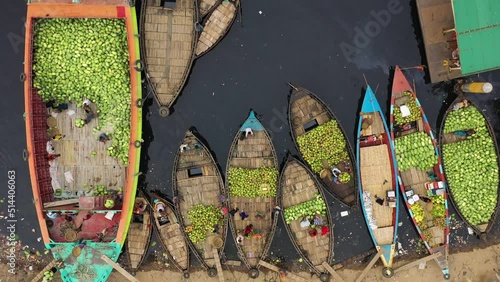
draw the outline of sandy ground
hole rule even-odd
[[[483,249],[479,249],[468,252],[463,252],[451,255],[449,259],[451,270],[451,279],[448,281],[465,282],[496,282],[500,281],[496,275],[496,269],[500,269],[500,244]],[[396,273],[394,277],[389,279],[383,278],[381,274],[381,266],[376,264],[374,268],[370,270],[368,274],[363,281],[369,282],[380,281],[428,282],[441,281],[445,281],[439,268],[433,261],[428,261],[423,270],[418,267]],[[153,270],[137,272],[136,277],[139,281],[151,282],[154,281],[180,281],[203,282],[214,282],[219,281],[218,278],[210,278],[205,271],[193,271],[190,278],[186,280],[182,277],[181,273],[170,270]],[[249,279],[247,273],[238,271],[229,271],[230,267],[222,266],[227,270],[224,270],[225,281],[238,282],[248,281],[257,282],[263,282],[280,281],[278,277],[274,272],[270,272],[263,270],[257,279]],[[8,266],[1,263],[0,270],[0,282],[11,281],[31,281],[34,275],[34,271],[25,272],[21,271],[16,275],[11,275],[8,271]],[[355,281],[357,277],[361,274],[362,269],[355,269],[343,268],[336,271],[346,282]],[[319,281],[318,277],[305,272],[293,273],[304,278],[304,281]],[[113,282],[123,282],[128,281],[119,273],[114,271],[108,281]],[[395,269],[409,261],[395,261]],[[295,281],[289,277],[281,281]],[[52,281],[61,281],[57,278]]]

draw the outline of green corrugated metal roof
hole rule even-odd
[[[500,0],[452,0],[455,20],[455,26],[460,54],[460,61],[462,70],[462,74],[470,74],[500,68],[500,57],[497,52],[500,48]]]

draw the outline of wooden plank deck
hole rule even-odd
[[[195,11],[195,4],[193,0],[179,0],[175,2],[176,7],[173,9],[152,5],[149,0],[145,8],[144,31],[145,35],[144,44],[146,49],[145,62],[150,81],[155,90],[156,96],[161,105],[170,107],[183,88],[191,67],[194,56],[194,49],[196,45],[196,36],[194,25],[197,15],[197,11]]]
[[[258,198],[230,197],[230,202],[233,208],[238,208],[240,212],[244,211],[250,216],[244,220],[237,214],[232,218],[236,234],[232,234],[236,238],[239,234],[243,235],[244,229],[252,223],[254,232],[261,235],[249,238],[245,238],[242,243],[237,247],[242,250],[246,257],[248,264],[252,267],[257,267],[260,259],[264,254],[265,248],[269,240],[272,240],[269,235],[273,229],[273,221],[271,215],[272,210],[276,204],[276,197],[272,198]],[[230,167],[241,167],[249,169],[256,169],[265,166],[276,167],[276,158],[273,146],[265,131],[258,131],[254,130],[254,135],[244,139],[239,138],[233,150],[228,162]],[[263,219],[257,219],[256,214],[263,214]],[[243,133],[239,132],[238,137]]]
[[[174,180],[178,194],[182,200],[179,204],[181,218],[184,226],[188,226],[192,224],[188,217],[188,213],[194,205],[202,204],[206,206],[211,205],[218,208],[220,204],[218,195],[224,195],[224,186],[221,175],[216,164],[207,148],[191,133],[187,133],[183,140],[183,144],[188,145],[188,150],[184,152],[178,152],[175,168],[175,176]],[[194,245],[200,255],[209,266],[213,266],[216,261],[214,255],[214,250],[217,250],[212,243],[213,239],[217,237],[226,238],[227,226],[222,222],[216,235],[212,230],[207,231],[207,239]],[[201,168],[203,175],[194,177],[189,177],[188,168]],[[194,147],[199,145],[199,148]]]
[[[360,168],[363,191],[369,191],[371,195],[373,213],[373,217],[376,221],[378,229],[372,230],[375,238],[380,245],[387,244],[392,244],[393,234],[393,208],[386,206],[382,206],[375,202],[377,196],[382,199],[386,199],[386,191],[393,190],[393,183],[392,179],[390,157],[387,145],[383,144],[383,145],[364,147],[360,147]],[[389,229],[383,227],[390,227]]]
[[[107,148],[112,146],[112,139],[105,144],[98,141],[98,137],[101,132],[93,132],[93,128],[98,125],[98,117],[82,128],[76,128],[75,123],[76,119],[84,118],[85,114],[83,109],[74,104],[69,104],[69,110],[57,114],[56,118],[58,131],[65,137],[52,143],[56,154],[62,154],[53,163],[53,189],[60,187],[63,191],[86,191],[97,185],[103,185],[109,190],[118,190],[119,187],[125,187],[126,169],[118,160],[107,155]],[[73,179],[71,182],[66,181],[65,173],[70,172]],[[75,114],[68,116],[69,111],[74,111]],[[94,157],[91,152],[95,152]]]
[[[231,2],[221,2],[217,7],[209,16],[208,20],[205,22],[203,30],[199,37],[197,45],[195,51],[195,56],[200,56],[215,46],[221,39],[229,30],[236,17],[237,9],[236,5]]]
[[[416,0],[421,28],[427,60],[427,64],[429,71],[432,83],[454,79],[462,76],[461,70],[450,72],[446,63],[452,58],[451,54],[455,45],[451,37],[451,33],[443,34],[443,30],[454,28],[454,21],[451,0]]]
[[[128,233],[127,238],[127,249],[130,261],[130,269],[137,270],[142,262],[145,255],[145,251],[147,250],[149,242],[151,235],[151,220],[150,213],[146,211],[143,215],[143,222],[131,222]]]
[[[331,120],[333,117],[329,115],[327,110],[326,105],[315,99],[303,90],[305,92],[296,94],[302,96],[291,103],[291,120],[292,126],[295,136],[300,136],[305,134],[304,124],[316,119],[319,126]]]
[[[289,207],[297,205],[301,203],[315,199],[315,195],[319,194],[318,187],[306,169],[295,161],[293,161],[286,166],[283,177],[284,182],[282,194],[283,195],[282,204],[285,211]],[[289,226],[293,234],[293,239],[301,249],[303,253],[320,272],[324,272],[326,270],[322,264],[328,261],[331,244],[329,236],[322,236],[319,234],[315,237],[309,236],[310,227],[301,227],[300,223],[302,219],[292,221]],[[327,216],[320,216],[326,226],[330,226]]]

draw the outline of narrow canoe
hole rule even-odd
[[[199,14],[201,18],[203,18],[209,14],[216,8],[218,4],[222,2],[224,0],[201,0],[199,4]]]
[[[334,239],[332,225],[332,220],[321,185],[314,175],[312,171],[296,158],[289,156],[288,160],[281,172],[279,184],[280,184],[279,206],[283,209],[282,218],[285,224],[285,227],[295,248],[305,261],[323,281],[328,281],[329,277],[328,271],[321,264],[325,262],[331,265],[333,258],[333,243]],[[296,210],[304,208],[308,211],[303,213]],[[312,224],[310,220],[318,220]],[[313,231],[316,235],[309,233]]]
[[[198,18],[197,0],[173,1],[143,0],[141,6],[140,29],[141,50],[144,63],[136,67],[145,71],[148,84],[155,96],[156,100],[160,106],[160,115],[164,117],[170,115],[172,106],[181,92],[188,78],[194,59],[194,52],[198,38],[198,34],[195,28],[195,24]],[[160,6],[163,1],[165,6]]]
[[[441,256],[435,259],[442,271],[445,279],[449,279],[449,266],[448,262],[450,225],[448,209],[448,203],[445,178],[443,173],[442,164],[438,149],[438,143],[421,105],[416,95],[415,89],[412,88],[400,68],[396,66],[393,82],[391,99],[390,122],[391,137],[394,141],[394,146],[398,167],[399,186],[407,208],[418,232],[425,245],[431,254],[441,253]],[[410,157],[422,157],[422,151],[418,151],[421,147],[426,147],[426,160],[418,159],[419,163],[410,164]],[[402,118],[402,112],[408,108],[412,115]],[[422,145],[414,148],[414,144]],[[423,167],[424,162],[427,166]]]
[[[296,85],[290,84],[292,88],[289,102],[288,117],[293,141],[303,160],[304,159],[314,173],[321,178],[323,183],[328,187],[327,191],[339,200],[357,210],[359,195],[357,187],[357,168],[354,164],[354,156],[350,143],[344,130],[333,113],[325,103],[317,96],[306,89]],[[332,171],[335,168],[339,169],[342,173],[335,172],[335,174],[343,174],[347,176],[346,181],[336,181]],[[306,147],[307,139],[312,139],[312,143],[313,149]],[[328,134],[321,132],[319,125],[323,127],[328,126]],[[321,160],[318,155],[323,153],[328,160],[326,165],[325,160]],[[329,142],[323,142],[328,138]],[[303,142],[304,146],[299,144]],[[338,180],[342,180],[341,176]]]
[[[113,269],[111,265],[103,262],[101,257],[105,256],[116,262],[125,243],[130,224],[137,186],[140,157],[140,146],[134,146],[136,140],[141,140],[141,127],[142,109],[135,104],[141,97],[141,73],[133,69],[133,62],[140,59],[135,8],[128,5],[128,1],[108,0],[100,1],[100,5],[77,4],[69,0],[37,0],[28,2],[27,9],[24,69],[25,78],[24,82],[27,153],[34,203],[39,223],[42,241],[46,248],[50,250],[55,260],[63,262],[63,267],[59,269],[62,281],[106,281]],[[123,43],[129,56],[126,67],[130,82],[129,91],[116,99],[130,103],[128,122],[131,137],[121,140],[128,145],[128,158],[117,159],[107,155],[107,148],[117,144],[112,138],[105,144],[98,141],[93,129],[100,124],[98,119],[94,119],[83,128],[75,128],[75,121],[85,115],[82,105],[83,100],[76,99],[67,103],[68,109],[56,115],[56,110],[47,107],[40,93],[47,89],[40,89],[33,85],[37,74],[36,45],[37,41],[35,27],[41,19],[46,21],[54,19],[79,18],[107,19],[122,22],[126,35]],[[55,153],[62,155],[56,159],[48,161],[47,155]],[[97,185],[105,185],[106,193],[97,193]],[[49,143],[57,134],[65,135],[63,139]],[[96,100],[102,98],[99,93],[87,98]],[[103,109],[105,105],[96,102],[91,105]],[[15,177],[11,171],[8,178]],[[77,69],[83,66],[72,65]],[[115,204],[110,207],[106,202]]]
[[[182,271],[185,278],[189,278],[190,274],[189,273],[189,249],[188,244],[180,225],[178,216],[175,212],[173,205],[157,194],[153,194],[152,199],[151,206],[154,217],[154,221],[155,231],[158,237],[171,262],[181,271]]]
[[[275,232],[278,217],[272,215],[272,210],[277,204],[278,165],[276,153],[271,139],[268,133],[256,117],[252,110],[247,119],[240,128],[233,141],[229,152],[226,171],[226,182],[231,210],[238,209],[238,213],[230,217],[229,222],[232,234],[236,242],[239,257],[249,270],[249,276],[255,278],[259,276],[259,261],[266,257]],[[251,129],[252,133],[246,137],[246,129]],[[242,215],[247,217],[242,221]],[[237,243],[240,238],[242,243]],[[248,236],[244,236],[246,230]]]
[[[198,58],[205,54],[217,45],[229,31],[236,18],[238,8],[240,4],[240,0],[230,0],[228,1],[223,1],[217,4],[216,8],[205,18],[202,24],[203,29],[199,36],[197,45],[195,51],[196,58]]]
[[[356,150],[357,154],[359,190],[362,208],[367,226],[376,249],[383,252],[381,257],[384,267],[382,272],[385,277],[392,277],[394,273],[392,266],[395,249],[395,244],[398,224],[399,194],[397,190],[398,184],[395,172],[397,168],[392,141],[383,113],[372,89],[368,85],[364,98],[359,118]]]
[[[143,192],[139,189],[135,202],[134,210],[130,224],[126,247],[127,257],[132,274],[136,273],[143,262],[147,254],[152,233],[152,216],[150,207],[145,197]]]
[[[195,255],[208,271],[210,276],[217,276],[216,264],[213,251],[218,249],[219,257],[222,257],[227,233],[227,227],[228,215],[225,216],[219,211],[221,206],[227,206],[227,196],[222,177],[219,169],[210,151],[202,141],[197,137],[196,133],[188,130],[182,142],[181,149],[177,152],[174,163],[173,176],[173,187],[174,197],[180,200],[174,203],[177,210],[180,215],[179,221],[183,230],[190,230],[194,227],[189,214],[193,207],[202,205],[206,208],[210,207],[219,212],[217,226],[209,226],[205,232],[206,238],[195,243],[190,238],[188,231],[186,235],[192,250]]]
[[[482,111],[469,100],[461,95],[449,106],[444,115],[440,130],[440,147],[443,154],[443,166],[448,186],[448,193],[457,213],[483,240],[492,228],[498,213],[499,194],[498,148],[494,132],[489,121]],[[472,136],[466,137],[461,134],[470,129],[477,131]]]

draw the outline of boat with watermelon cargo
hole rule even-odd
[[[221,173],[208,147],[201,141],[196,132],[190,129],[186,133],[175,158],[172,178],[174,199],[179,199],[174,202],[175,207],[180,215],[179,220],[181,227],[185,234],[193,253],[207,270],[210,277],[215,277],[217,273],[216,262],[214,251],[218,253],[218,258],[222,257],[228,229],[228,215],[223,213],[221,209],[227,209],[227,195]]]
[[[27,10],[24,73],[20,76],[24,82],[27,148],[26,155],[29,167],[34,203],[40,227],[42,242],[60,264],[60,274],[63,281],[106,281],[113,269],[112,262],[116,262],[124,245],[130,225],[138,178],[141,140],[142,111],[136,102],[141,100],[141,75],[134,67],[134,62],[140,59],[135,8],[130,6],[128,1],[82,1],[78,5],[69,0],[28,0]]]
[[[485,239],[492,228],[498,213],[499,194],[498,147],[493,129],[485,114],[470,100],[460,94],[446,111],[440,129],[440,147],[443,154],[443,166],[450,199],[457,213],[480,238]]]
[[[278,217],[273,215],[273,210],[277,205],[278,165],[276,153],[270,135],[256,117],[254,111],[250,111],[249,116],[239,129],[233,140],[228,157],[226,172],[226,189],[229,193],[228,202],[230,209],[229,225],[236,245],[239,258],[249,270],[249,276],[256,279],[259,275],[259,262],[267,256],[275,231]]]
[[[146,257],[152,233],[152,228],[153,219],[150,206],[142,190],[138,190],[128,234],[126,246],[126,255],[129,267],[133,276],[137,272]]]
[[[376,97],[371,88],[367,86],[359,116],[356,151],[357,155],[359,191],[361,199],[361,205],[368,229],[373,242],[378,252],[382,252],[381,259],[384,266],[382,273],[384,277],[391,277],[395,274],[392,266],[394,256],[398,225],[399,195],[397,190],[398,184],[396,173],[397,166],[391,137],[382,111]]]
[[[328,272],[322,264],[324,263],[331,264],[334,256],[333,251],[333,243],[334,239],[332,225],[333,221],[330,212],[326,203],[326,198],[320,183],[315,177],[313,172],[301,162],[290,155],[281,173],[279,183],[280,187],[279,200],[279,206],[283,209],[282,216],[288,234],[294,247],[311,269],[319,276],[321,281],[329,281],[329,276]]]
[[[409,212],[413,223],[430,254],[438,253],[442,255],[434,259],[441,269],[446,280],[450,278],[448,261],[449,247],[450,222],[449,218],[445,176],[443,172],[441,160],[438,149],[438,143],[421,105],[416,95],[416,91],[410,84],[400,68],[396,65],[392,88],[390,114],[390,124],[391,136],[394,141],[394,149],[396,156],[398,170],[399,186],[406,206]]]
[[[188,279],[190,276],[189,270],[190,266],[189,255],[189,249],[188,244],[180,223],[178,214],[175,211],[173,204],[169,202],[163,197],[156,193],[152,193],[150,205],[152,209],[154,220],[154,229],[159,239],[160,237],[160,242],[169,259],[179,271],[183,272],[184,278]]]
[[[294,143],[303,160],[307,163],[313,172],[320,178],[327,188],[327,192],[344,203],[349,206],[354,210],[358,210],[359,198],[357,183],[357,168],[355,165],[353,152],[350,143],[344,130],[336,117],[326,104],[317,96],[306,89],[297,85],[290,83],[292,90],[289,100],[288,116],[291,134]]]
[[[217,45],[229,31],[236,18],[238,9],[240,4],[240,0],[223,0],[216,4],[215,8],[209,13],[202,23],[202,30],[198,38],[198,42],[195,51],[196,58],[198,58],[205,54]]]
[[[137,68],[145,71],[148,85],[154,95],[159,106],[159,113],[163,118],[171,114],[171,108],[180,94],[187,80],[195,57],[194,52],[198,38],[195,26],[197,22],[199,9],[196,0],[173,1],[155,0],[143,0],[141,5],[140,26],[141,49],[143,60]]]

